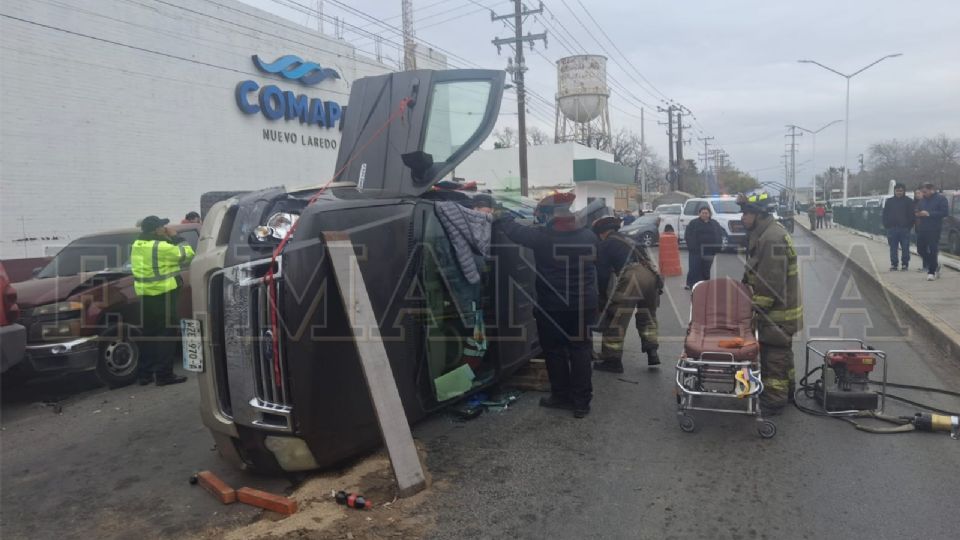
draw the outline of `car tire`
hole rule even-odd
[[[646,231],[641,235],[639,243],[645,247],[653,247],[656,243],[656,234],[650,231]]]
[[[112,328],[103,334],[100,341],[100,352],[96,368],[96,374],[100,381],[111,388],[118,388],[131,384],[137,379],[140,356],[140,350],[138,345],[131,337],[131,329],[124,327]]]

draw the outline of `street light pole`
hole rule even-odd
[[[811,134],[812,138],[812,146],[811,167],[813,170],[813,180],[812,184],[814,188],[814,201],[816,201],[816,196],[815,192],[816,186],[816,138],[817,134],[829,127],[843,121],[838,119],[828,123],[815,130],[811,130],[800,126],[796,128]],[[828,201],[828,195],[826,191],[826,179],[824,179],[823,192],[824,201]]]
[[[812,60],[798,60],[799,63],[807,63],[814,64],[818,66],[843,77],[846,79],[845,129],[844,152],[843,191],[842,197],[843,205],[846,206],[847,202],[848,177],[849,167],[848,159],[849,141],[849,114],[850,92],[850,80],[855,76],[886,59],[902,56],[901,52],[884,56],[860,69],[850,74],[845,74],[834,69]]]

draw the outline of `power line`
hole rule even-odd
[[[666,100],[670,99],[646,78],[640,71],[626,56],[609,36],[603,28],[597,21],[589,10],[584,5],[581,0],[577,0],[577,2],[594,24],[599,29],[601,33],[614,48],[624,59],[630,67],[632,67],[644,82]],[[648,92],[653,96],[658,99],[655,94]]]

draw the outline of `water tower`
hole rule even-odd
[[[596,148],[608,149],[611,138],[608,102],[609,94],[606,78],[606,57],[598,55],[578,55],[558,59],[557,65],[558,86],[555,131],[555,142],[575,142]]]

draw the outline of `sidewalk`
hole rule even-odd
[[[859,273],[876,283],[888,292],[897,309],[908,316],[917,328],[935,340],[937,346],[947,352],[947,356],[960,361],[960,270],[960,266],[955,259],[940,256],[942,270],[940,279],[932,282],[926,281],[926,275],[916,271],[921,265],[919,257],[914,253],[911,257],[909,272],[889,272],[889,249],[885,239],[840,226],[812,231],[798,219],[797,224],[839,255],[849,259]]]

